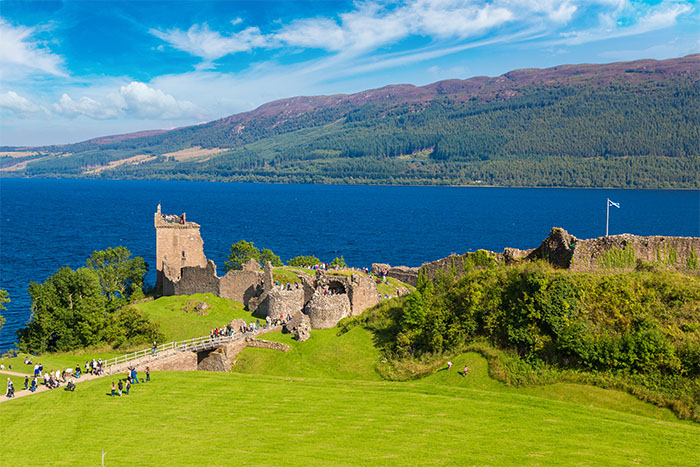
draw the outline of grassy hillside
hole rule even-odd
[[[254,320],[251,313],[245,310],[242,303],[227,299],[218,297],[210,293],[187,296],[168,296],[136,305],[150,320],[158,324],[165,337],[164,342],[176,341],[208,335],[212,328],[224,326],[234,319],[243,319],[247,322]],[[200,314],[193,308],[200,302],[206,303],[210,306]]]

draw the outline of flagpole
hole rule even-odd
[[[606,238],[608,235],[609,217],[609,210],[610,202],[609,197],[606,202]]]

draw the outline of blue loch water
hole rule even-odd
[[[221,273],[229,245],[241,239],[254,241],[257,246],[273,249],[284,261],[299,254],[313,254],[328,262],[340,254],[352,266],[368,266],[373,262],[413,266],[445,256],[483,248],[500,252],[507,246],[525,249],[535,247],[545,238],[552,226],[561,226],[581,239],[605,235],[605,204],[608,197],[621,204],[621,209],[610,208],[610,234],[620,234],[700,236],[700,191],[660,191],[638,190],[420,187],[286,185],[185,182],[30,179],[0,179],[0,287],[9,291],[12,302],[7,305],[5,326],[0,333],[0,351],[10,348],[15,339],[14,332],[30,318],[30,301],[26,290],[30,281],[41,282],[61,266],[80,267],[94,250],[123,245],[152,265],[155,261],[155,232],[152,215],[160,202],[164,213],[187,213],[187,219],[200,224],[206,256],[216,262]],[[150,270],[148,280],[153,284],[156,275]]]

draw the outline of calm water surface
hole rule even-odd
[[[700,191],[411,187],[284,185],[140,181],[0,179],[0,288],[8,290],[12,300],[4,314],[7,320],[0,334],[0,350],[8,349],[15,340],[14,332],[30,318],[30,301],[26,290],[30,281],[41,282],[63,265],[78,268],[94,250],[121,245],[155,265],[155,232],[152,215],[160,202],[164,213],[187,213],[188,220],[200,223],[206,256],[216,262],[221,274],[229,245],[241,239],[251,240],[259,247],[270,248],[285,261],[299,254],[312,254],[327,262],[342,254],[349,265],[368,266],[373,262],[413,266],[449,255],[483,248],[500,252],[507,246],[525,249],[538,246],[553,226],[561,226],[581,239],[605,235],[605,201],[608,196],[622,206],[611,211],[610,234],[619,234],[700,236]],[[155,273],[149,271],[148,282],[155,282]]]

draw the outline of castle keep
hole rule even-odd
[[[156,253],[157,275],[156,289],[161,293],[162,289],[164,276],[171,280],[180,280],[180,272],[183,267],[205,267],[207,263],[203,250],[203,242],[200,235],[200,226],[195,223],[186,221],[184,212],[181,216],[171,215],[165,215],[161,213],[161,205],[158,204],[156,213],[154,215],[154,225],[156,229]]]
[[[231,270],[222,277],[217,275],[215,262],[207,259],[203,251],[203,242],[198,224],[187,221],[184,213],[180,216],[163,214],[159,204],[154,217],[154,225],[156,229],[157,275],[156,291],[162,295],[189,295],[199,293],[212,293],[220,297],[232,299],[243,303],[251,311],[263,317],[278,318],[289,316],[308,323],[311,328],[332,328],[344,317],[357,315],[378,302],[376,283],[368,277],[361,274],[353,274],[349,277],[318,271],[313,276],[300,271],[297,275],[299,285],[289,289],[274,284],[272,267],[269,262],[264,265],[264,271],[254,259],[245,264],[242,270]]]

